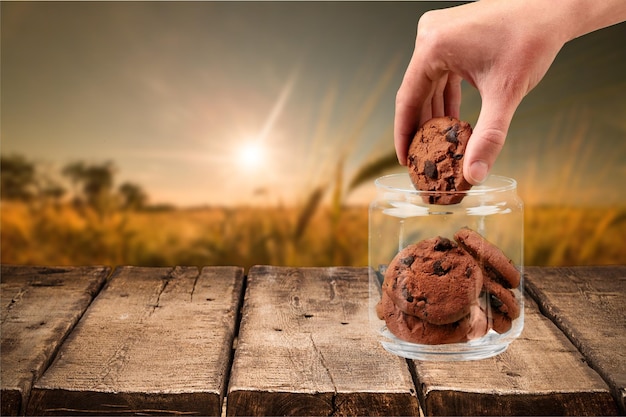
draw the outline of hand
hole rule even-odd
[[[480,113],[467,147],[464,159],[464,176],[471,184],[478,184],[484,180],[503,147],[513,115],[524,96],[540,82],[564,43],[581,33],[608,24],[611,18],[619,22],[620,17],[610,17],[610,11],[603,11],[602,20],[595,14],[596,26],[579,23],[574,28],[572,22],[581,19],[580,12],[572,12],[573,4],[563,5],[559,3],[530,0],[482,0],[456,7],[428,12],[419,20],[414,52],[396,97],[396,108],[394,132],[394,142],[399,162],[405,166],[409,145],[417,129],[430,118],[447,115],[459,118],[461,98],[461,80],[465,79],[479,91],[482,101]],[[620,6],[622,18],[625,8]]]

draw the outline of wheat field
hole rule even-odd
[[[159,211],[128,212],[118,211],[102,217],[88,210],[77,210],[67,205],[34,207],[21,203],[3,202],[1,206],[1,260],[3,264],[60,265],[131,265],[154,266],[189,265],[238,265],[247,268],[256,264],[299,266],[367,266],[368,222],[368,207],[343,207],[338,213],[326,205],[302,214],[303,210],[285,207],[265,208],[258,207],[179,209]],[[525,264],[543,266],[623,264],[626,259],[626,207],[593,208],[540,207],[525,207]]]

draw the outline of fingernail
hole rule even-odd
[[[481,160],[473,162],[470,166],[470,170],[469,174],[471,182],[472,182],[476,185],[480,184],[484,182],[488,174],[488,167],[487,163]]]

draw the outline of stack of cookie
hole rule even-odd
[[[444,237],[436,237],[408,246],[397,254],[387,268],[382,286],[382,297],[377,307],[377,313],[380,319],[385,321],[389,331],[402,340],[423,344],[442,344],[463,342],[484,336],[490,329],[502,334],[511,328],[512,322],[520,315],[520,308],[511,289],[520,285],[520,273],[502,251],[487,241],[479,234],[467,228],[463,228],[454,235],[456,242]]]

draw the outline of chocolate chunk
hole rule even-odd
[[[451,266],[446,267],[445,269],[442,265],[442,260],[438,260],[434,262],[433,267],[433,268],[435,275],[440,276],[446,275],[450,270]]]
[[[454,144],[458,144],[458,130],[459,126],[457,125],[452,126],[447,132],[445,137],[447,141]]]
[[[433,250],[442,252],[447,251],[457,246],[449,239],[444,237],[438,237]]]
[[[453,177],[448,177],[446,180],[447,184],[446,191],[450,191],[452,190],[456,191],[455,178]]]
[[[490,303],[493,308],[497,309],[501,308],[504,304],[502,301],[493,294],[489,294],[490,298]]]
[[[415,259],[415,256],[408,256],[403,258],[399,261],[404,265],[408,266],[412,265]]]
[[[424,166],[424,173],[428,178],[432,179],[436,179],[438,174],[436,165],[433,161],[426,160]]]
[[[453,158],[456,160],[459,160],[463,158],[464,154],[453,154]]]
[[[406,300],[406,301],[410,303],[414,301],[414,300],[413,296],[409,293],[405,285],[402,289],[402,295]]]

